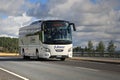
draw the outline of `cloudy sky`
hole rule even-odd
[[[54,18],[67,20],[75,23],[76,25],[77,31],[75,32],[73,32],[73,40],[74,46],[82,46],[82,47],[86,46],[88,41],[90,40],[95,43],[93,44],[96,45],[99,41],[103,41],[107,43],[111,40],[116,41],[116,47],[120,45],[117,41],[120,41],[120,0],[8,0],[0,0],[0,36],[7,36],[14,37],[18,37],[18,31],[21,26],[31,22],[32,21],[38,19],[49,19]]]

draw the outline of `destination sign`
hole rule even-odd
[[[51,22],[47,22],[49,23],[46,23],[47,28],[52,27],[63,27],[68,26],[68,23],[64,22],[53,22],[55,23]]]
[[[67,26],[63,23],[55,23],[51,25],[54,27],[58,27]]]

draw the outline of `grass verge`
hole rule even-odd
[[[7,56],[9,57],[10,56],[19,56],[19,53],[4,53],[0,52],[0,56],[8,57]]]

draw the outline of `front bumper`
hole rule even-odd
[[[49,57],[51,58],[70,58],[66,55],[53,55],[51,56]]]

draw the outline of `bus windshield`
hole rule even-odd
[[[59,21],[61,22],[46,22],[44,26],[44,43],[47,44],[71,44],[72,42],[72,38],[71,27],[69,27],[69,23],[67,22],[63,22]]]

